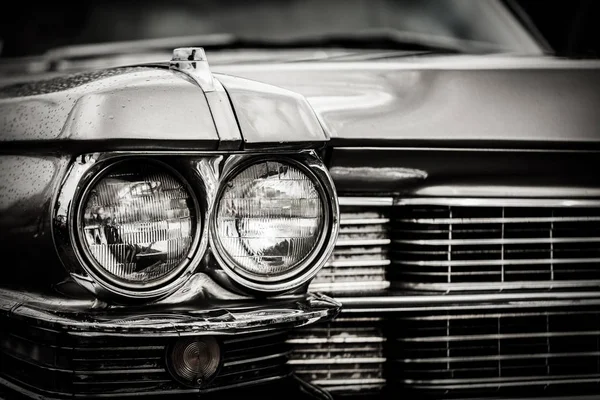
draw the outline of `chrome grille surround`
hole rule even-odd
[[[392,265],[388,271],[395,287],[411,290],[460,291],[547,289],[596,287],[600,284],[600,201],[583,200],[487,199],[401,199],[394,208],[393,247]]]

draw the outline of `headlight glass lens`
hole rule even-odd
[[[116,165],[90,190],[83,208],[83,242],[105,275],[120,282],[135,284],[149,284],[170,276],[187,257],[191,248],[196,230],[194,203],[191,194],[181,180],[175,176],[165,167],[150,162],[124,162]]]
[[[318,245],[324,222],[324,205],[314,181],[297,167],[276,161],[264,161],[252,165],[241,171],[227,183],[218,204],[216,212],[216,237],[225,253],[234,263],[234,268],[238,273],[252,278],[279,277],[294,272],[295,268],[314,252]]]

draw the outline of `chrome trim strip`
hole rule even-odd
[[[322,344],[326,343],[339,344],[352,344],[375,343],[382,343],[386,341],[386,338],[382,337],[377,337],[373,336],[367,337],[350,337],[333,337],[323,338],[313,337],[301,338],[289,339],[285,342],[292,344]],[[353,348],[349,348],[350,351]]]
[[[218,149],[222,150],[238,150],[243,139],[238,125],[236,116],[234,112],[228,95],[224,88],[218,79],[214,78],[213,82],[215,90],[211,92],[205,92],[205,96],[212,116],[219,139]]]
[[[388,207],[393,205],[394,199],[391,197],[339,197],[339,206],[361,206],[384,207]]]
[[[61,370],[77,375],[103,375],[136,374],[165,373],[165,368],[130,368],[114,369],[109,368],[94,370],[77,370],[71,369]]]
[[[594,352],[546,353],[513,354],[499,355],[483,355],[485,356],[474,355],[455,357],[441,357],[405,359],[398,359],[397,361],[404,364],[421,363],[449,363],[456,362],[467,363],[485,361],[521,360],[522,359],[552,358],[573,357],[579,357],[600,356],[600,351]]]
[[[161,346],[135,346],[113,347],[108,346],[106,347],[100,347],[96,348],[86,347],[78,347],[74,346],[70,348],[79,352],[85,352],[91,354],[95,352],[116,351],[132,351],[136,353],[144,351],[160,351],[160,352],[164,351],[165,346],[163,345]],[[86,357],[79,358],[76,357],[72,360],[85,360],[90,358]],[[127,355],[127,359],[135,358],[131,355]],[[143,356],[145,360],[148,356]]]
[[[592,258],[538,259],[507,259],[491,260],[487,259],[481,260],[456,260],[434,261],[393,261],[393,264],[402,265],[439,267],[458,266],[484,266],[529,265],[562,264],[579,264],[600,263],[600,257]]]
[[[349,306],[362,303],[366,300],[371,304],[385,305],[390,304],[399,304],[403,305],[416,304],[433,304],[464,303],[487,303],[499,301],[547,300],[571,300],[594,299],[600,300],[600,292],[567,292],[545,293],[511,293],[489,294],[451,295],[429,295],[393,296],[367,297],[355,297],[341,298],[335,299],[342,303],[342,306]]]
[[[243,365],[245,364],[274,359],[288,356],[292,350],[287,350],[287,351],[261,356],[250,358],[232,361],[224,362],[222,367],[227,367]]]
[[[444,198],[450,196],[454,198],[504,198],[508,196],[515,199],[596,199],[600,197],[600,188],[593,186],[572,187],[556,186],[546,186],[542,187],[536,186],[486,185],[464,185],[447,183],[436,185],[424,186],[411,192],[411,197],[419,197],[434,198],[439,197]]]
[[[338,293],[348,291],[367,291],[384,290],[390,288],[390,282],[386,280],[377,281],[371,282],[362,280],[364,281],[352,282],[347,282],[323,283],[313,283],[309,286],[309,290],[314,291],[331,292]]]
[[[518,244],[538,244],[561,243],[590,243],[600,242],[600,237],[550,237],[546,238],[523,238],[501,239],[441,239],[397,240],[393,240],[393,243],[407,244],[426,245],[436,246],[443,245],[473,245]]]
[[[560,375],[552,377],[544,376],[535,376],[496,378],[455,379],[424,380],[414,380],[406,379],[401,382],[416,388],[443,389],[461,389],[488,388],[516,386],[553,385],[559,384],[588,383],[600,381],[600,375],[596,374],[591,374],[587,375]]]
[[[291,374],[282,371],[273,376],[262,377],[257,379],[253,379],[236,383],[232,383],[222,386],[210,387],[206,389],[201,389],[199,394],[206,393],[211,393],[219,391],[225,389],[230,389],[239,388],[247,386],[252,386],[256,385],[265,384],[279,380],[285,378]],[[196,388],[196,395],[198,394],[198,390]]]
[[[335,247],[342,247],[365,246],[378,246],[389,245],[392,241],[389,239],[350,239],[346,240],[342,239],[337,241]]]
[[[547,153],[551,152],[564,153],[600,153],[600,150],[589,150],[581,149],[583,150],[559,149],[532,149],[510,148],[468,148],[430,147],[386,147],[362,146],[360,147],[336,147],[335,150],[350,151],[355,151],[363,153],[365,151],[412,151],[429,152],[433,151],[454,152],[512,152],[535,153]]]
[[[529,217],[487,218],[430,218],[408,219],[400,219],[395,221],[403,223],[426,224],[441,224],[445,225],[470,224],[492,224],[515,223],[535,223],[558,222],[596,222],[600,221],[600,216],[596,217]]]
[[[363,260],[341,261],[335,261],[326,263],[325,266],[332,267],[338,267],[342,268],[351,267],[363,267],[382,266],[386,266],[391,264],[390,260],[384,259],[386,260]]]
[[[310,369],[298,370],[297,372],[306,374],[307,373],[317,373],[315,374],[323,373],[327,373],[331,371],[334,372],[343,372],[349,370],[343,367],[345,366],[341,366],[341,368],[337,368],[330,370],[328,366],[320,368],[316,366]],[[369,364],[367,365],[359,365],[356,370],[352,369],[352,371],[355,371],[363,373],[366,372],[381,372],[381,366],[376,364]]]
[[[514,318],[548,316],[550,317],[557,316],[577,315],[578,316],[585,315],[598,316],[598,311],[593,310],[583,311],[579,311],[571,309],[567,309],[558,311],[545,309],[545,310],[509,311],[500,311],[492,314],[475,312],[467,314],[459,313],[451,313],[444,315],[437,314],[427,315],[417,315],[403,316],[401,320],[407,320],[420,321],[424,320],[431,321],[438,321],[459,320],[463,321],[468,320],[482,320],[482,315],[486,318],[505,318],[503,319]],[[585,306],[592,303],[581,303]],[[576,302],[572,302],[572,304],[577,304]]]
[[[214,77],[211,71],[203,48],[195,47],[190,47],[186,48],[178,48],[173,51],[173,57],[169,64],[170,69],[184,74],[196,83],[202,90],[206,98],[213,120],[219,140],[219,149],[232,150],[238,150],[242,141],[242,137],[235,114],[228,95],[220,81]]]
[[[335,319],[336,323],[349,322],[354,323],[352,324],[364,322],[374,323],[383,321],[386,318],[380,317],[352,317],[346,318],[342,315],[341,315],[337,318]]]
[[[403,337],[395,339],[400,342],[412,342],[410,343],[430,342],[434,343],[441,342],[467,341],[490,340],[515,339],[526,338],[538,338],[561,337],[600,335],[600,330],[593,330],[591,331],[557,332],[524,333],[496,334],[468,335],[441,336],[419,337]],[[480,317],[485,318],[485,316]]]
[[[364,357],[362,358],[329,358],[317,359],[303,360],[293,359],[288,361],[288,365],[321,365],[338,364],[336,365],[345,364],[353,364],[358,363],[369,364],[382,363],[386,361],[386,357]]]
[[[385,224],[390,222],[390,218],[367,218],[363,219],[359,218],[351,218],[343,219],[343,217],[340,221],[340,225],[344,226],[347,225],[374,225]]]
[[[349,379],[341,379],[319,380],[315,380],[311,381],[312,384],[319,385],[366,385],[381,384],[385,384],[387,380],[380,378],[353,378]],[[358,369],[357,372],[361,372]]]
[[[319,274],[319,278],[330,277],[344,277],[360,275],[383,276],[385,273],[385,268],[377,266],[373,267],[365,266],[367,267],[361,267],[354,269],[343,269],[339,270],[334,266],[325,266],[323,270]],[[365,283],[364,281],[359,283]]]
[[[478,291],[512,289],[541,289],[564,288],[596,288],[600,287],[600,280],[590,280],[584,281],[578,280],[572,281],[531,281],[501,282],[486,282],[474,284],[472,283],[410,283],[404,282],[398,283],[397,287],[401,288],[423,290],[433,290],[449,292],[456,291]],[[501,270],[493,273],[495,275],[501,275]],[[534,272],[527,271],[528,275]],[[418,275],[417,272],[411,275]],[[544,273],[549,273],[549,271],[544,271]]]
[[[385,383],[373,384],[359,384],[355,385],[350,381],[348,381],[347,384],[339,386],[327,386],[326,388],[327,392],[333,393],[340,392],[348,392],[348,389],[350,389],[352,393],[359,391],[366,391],[381,390],[385,385]]]
[[[478,207],[573,207],[600,207],[600,200],[596,199],[557,199],[523,198],[519,199],[511,198],[462,198],[440,197],[416,197],[414,198],[398,198],[394,200],[394,205],[430,205],[453,206]]]
[[[390,307],[397,306],[424,306],[432,304],[475,303],[480,303],[484,305],[496,302],[539,301],[544,301],[563,300],[575,302],[579,300],[598,300],[600,303],[600,291],[592,292],[561,292],[507,293],[473,294],[447,294],[425,295],[406,295],[362,297],[350,297],[336,298],[337,301],[341,302],[345,312],[347,307],[360,306],[366,304],[376,306]]]

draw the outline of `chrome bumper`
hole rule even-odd
[[[139,396],[153,398],[203,396],[223,390],[244,390],[264,384],[271,385],[290,377],[291,372],[286,362],[291,348],[285,343],[288,330],[334,318],[342,305],[328,297],[316,294],[293,298],[228,301],[209,301],[205,299],[179,304],[161,304],[120,307],[112,306],[92,300],[77,300],[0,288],[0,399],[4,391],[30,398],[58,399]],[[221,365],[215,377],[200,388],[187,387],[177,382],[167,368],[166,354],[172,343],[182,336],[211,335],[219,341],[221,349]]]
[[[181,307],[174,305],[151,305],[122,307],[109,305],[92,300],[78,300],[6,289],[0,289],[0,315],[62,329],[72,334],[101,335],[113,336],[120,335],[180,336],[210,334],[221,335],[244,334],[283,329],[291,329],[334,318],[340,310],[341,304],[329,297],[318,294],[310,294],[302,298],[254,301],[236,301],[190,304]]]

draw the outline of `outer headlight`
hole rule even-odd
[[[83,195],[78,214],[78,237],[81,249],[88,261],[88,272],[111,291],[136,290],[135,295],[143,296],[144,291],[163,286],[181,272],[189,262],[189,255],[193,251],[199,229],[197,225],[198,208],[194,196],[181,177],[164,164],[144,160],[119,162],[109,167],[94,180]]]
[[[333,219],[330,201],[322,182],[306,166],[293,160],[282,159],[256,160],[244,165],[229,173],[218,195],[211,226],[211,238],[216,255],[232,279],[251,289],[266,292],[276,292],[298,287],[316,274],[324,260],[319,259],[332,236],[332,225],[337,222],[337,216]]]

